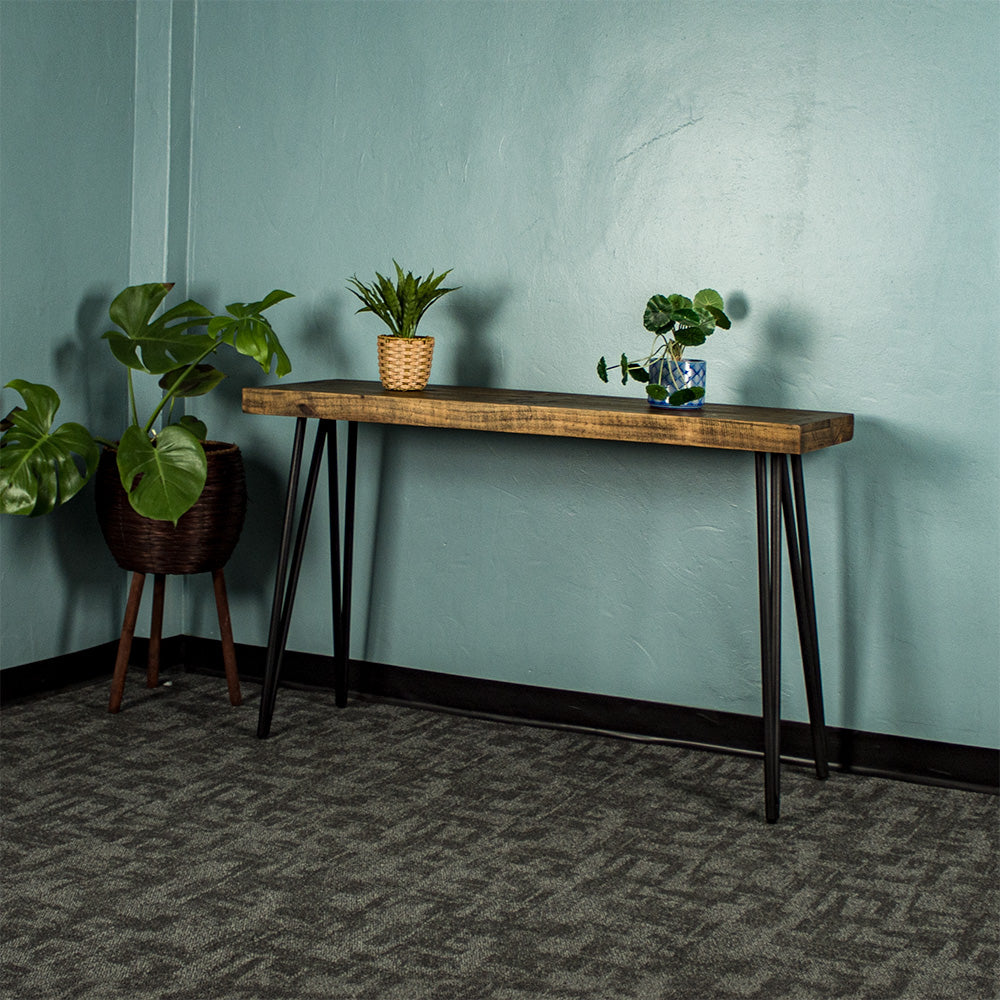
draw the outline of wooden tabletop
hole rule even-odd
[[[848,413],[712,404],[688,411],[651,407],[645,399],[475,387],[429,386],[423,391],[390,392],[374,381],[328,380],[246,388],[243,392],[243,411],[248,413],[425,427],[462,429],[792,454],[803,454],[850,440],[853,435],[853,415]]]

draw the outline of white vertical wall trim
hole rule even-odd
[[[191,83],[188,108],[189,120],[187,197],[186,216],[186,231],[184,265],[185,288],[189,286],[194,249],[193,241],[194,183],[194,134],[198,55],[198,21],[200,0],[194,0],[192,14],[192,30],[190,78]]]

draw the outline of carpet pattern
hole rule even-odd
[[[271,739],[255,739],[257,689],[246,684],[244,707],[229,707],[223,680],[180,672],[149,692],[136,671],[118,717],[106,713],[107,684],[95,684],[8,706],[0,718],[3,872],[0,997],[21,999],[164,1000],[444,1000],[824,998],[991,999],[1000,996],[997,797],[840,774],[820,783],[806,770],[783,768],[782,820],[774,827],[763,823],[760,761],[357,701],[338,711],[329,692],[280,691]]]

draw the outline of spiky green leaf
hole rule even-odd
[[[458,289],[440,287],[451,268],[437,275],[432,270],[427,278],[415,276],[412,271],[404,272],[398,262],[393,260],[396,276],[395,285],[387,278],[376,271],[376,281],[368,286],[356,277],[350,277],[348,289],[364,304],[356,313],[371,312],[378,316],[390,329],[392,336],[414,337],[421,319],[431,304],[444,295]]]

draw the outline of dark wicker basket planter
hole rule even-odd
[[[98,518],[106,543],[119,566],[132,572],[162,574],[188,574],[214,571],[224,566],[234,550],[244,522],[247,501],[244,465],[237,445],[205,441],[208,469],[205,490],[193,507],[180,518],[176,527],[171,522],[146,519],[133,510],[121,485],[116,462],[116,450],[106,447],[102,453],[96,477],[96,499]]]

